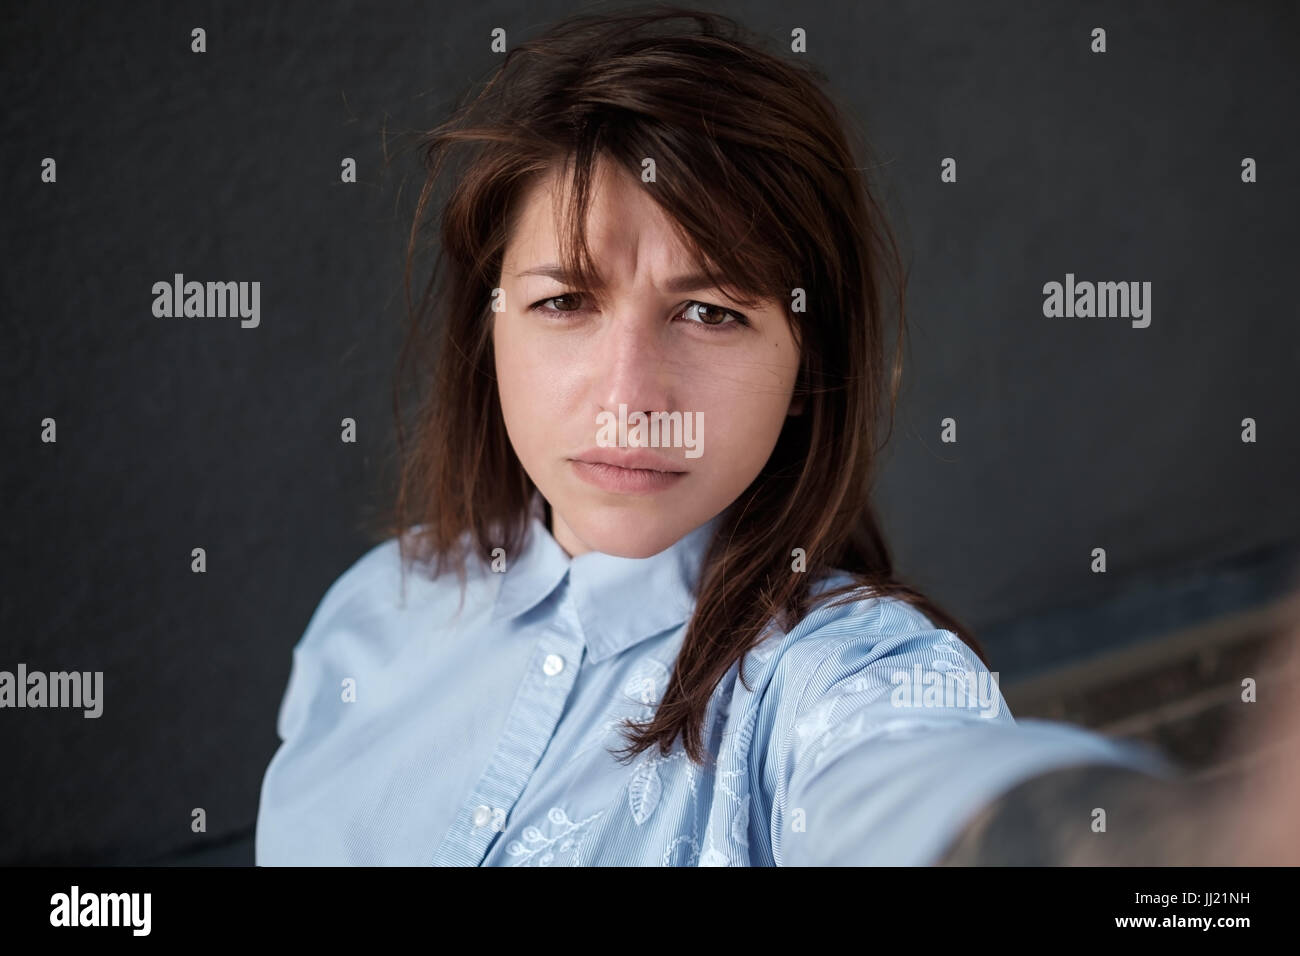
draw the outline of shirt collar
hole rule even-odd
[[[492,617],[493,621],[518,617],[543,601],[568,576],[572,600],[583,629],[589,659],[594,663],[613,655],[642,640],[686,622],[694,609],[700,564],[725,511],[690,532],[664,550],[647,558],[627,558],[591,551],[571,558],[553,537],[545,522],[545,501],[535,491],[522,553],[514,558],[502,574]]]

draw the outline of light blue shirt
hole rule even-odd
[[[693,765],[678,740],[666,758],[654,746],[625,765],[606,750],[623,745],[622,718],[648,719],[663,693],[694,602],[693,585],[716,517],[652,558],[632,559],[591,552],[570,559],[543,524],[540,497],[536,497],[526,549],[502,572],[471,559],[464,604],[454,572],[433,580],[413,567],[402,595],[396,538],[370,549],[328,589],[297,645],[277,722],[280,744],[264,775],[256,832],[257,865],[908,865],[933,863],[975,810],[1016,783],[1049,770],[1082,763],[1120,764],[1166,777],[1176,768],[1155,750],[1058,722],[1014,718],[986,668],[964,643],[898,598],[868,599],[811,612],[786,634],[775,629],[745,657],[746,688],[734,665],[711,696],[705,723],[710,766]],[[816,592],[848,579],[839,575],[819,581]]]

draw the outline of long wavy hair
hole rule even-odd
[[[981,645],[950,615],[897,577],[870,498],[877,455],[891,434],[901,372],[904,273],[898,246],[850,141],[847,122],[824,89],[825,76],[791,57],[767,52],[733,20],[713,13],[663,7],[573,17],[514,47],[476,94],[464,98],[448,120],[417,139],[425,175],[410,236],[405,273],[409,320],[393,387],[397,484],[373,533],[399,537],[403,565],[432,562],[434,576],[454,568],[463,586],[467,559],[486,561],[497,546],[513,558],[524,545],[534,487],[508,441],[493,371],[491,297],[520,197],[544,172],[562,168],[573,186],[560,241],[565,265],[586,287],[594,275],[584,229],[595,163],[601,156],[640,177],[643,157],[654,157],[658,176],[649,194],[666,211],[701,267],[739,303],[768,297],[783,303],[802,357],[794,396],[804,398],[803,413],[788,417],[768,463],[727,511],[704,555],[693,609],[669,684],[651,721],[625,723],[627,760],[655,744],[667,756],[679,735],[691,760],[704,763],[703,726],[707,704],[721,677],[759,641],[772,621],[787,631],[815,606],[893,594],[921,610],[936,626],[954,632],[988,665]],[[884,314],[896,304],[899,336],[887,379]],[[834,569],[850,573],[855,583],[812,595],[812,582]],[[434,264],[417,302],[411,288],[414,264],[427,256]],[[792,571],[793,548],[806,552],[805,572]],[[792,309],[795,289],[803,289],[807,309]],[[887,429],[880,437],[887,388]]]

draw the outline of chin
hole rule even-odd
[[[591,550],[619,557],[634,558],[649,557],[668,548],[691,529],[682,519],[681,512],[667,513],[660,510],[611,506],[579,506],[568,521],[573,532]]]

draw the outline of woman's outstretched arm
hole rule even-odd
[[[931,685],[931,677],[953,675],[943,631],[920,631],[855,643],[840,641],[805,683],[775,763],[780,786],[772,816],[778,861],[791,865],[1296,865],[1300,858],[1300,695],[1293,690],[1300,673],[1300,629],[1279,646],[1278,660],[1266,664],[1269,717],[1236,734],[1225,752],[1258,757],[1251,770],[1222,773],[1213,779],[1193,778],[1152,748],[1059,722],[1008,717],[1000,694],[986,695],[996,706],[977,709],[896,692],[909,681]],[[973,656],[961,651],[969,666],[966,683],[978,685],[986,674]]]
[[[775,783],[770,825],[774,858],[781,865],[925,865],[937,862],[977,815],[1024,782],[1058,770],[1087,765],[1115,766],[1155,777],[1176,778],[1179,769],[1154,750],[1063,723],[1012,717],[993,675],[964,643],[898,601],[866,602],[810,614],[805,635],[793,635],[775,683],[774,708],[758,772]],[[1128,840],[1131,821],[1122,816],[1100,830],[1100,838],[1113,843]],[[1079,823],[1087,832],[1092,819],[1085,813]]]

